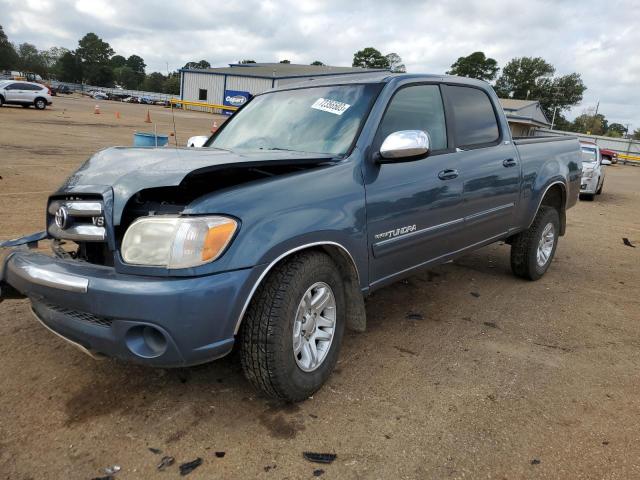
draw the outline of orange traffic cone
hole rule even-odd
[[[116,119],[120,119],[121,118],[120,116],[120,112],[118,111],[115,112],[115,117]]]
[[[147,110],[146,117],[144,121],[146,123],[152,123],[150,116],[150,114],[149,110]]]
[[[94,114],[100,114],[100,106],[97,104],[96,103],[94,110]]]
[[[219,127],[218,126],[216,121],[214,121],[211,128],[211,132],[214,133],[216,132]]]

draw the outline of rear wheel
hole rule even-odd
[[[240,333],[241,359],[245,375],[253,385],[271,397],[293,402],[306,399],[321,387],[330,375],[337,361],[345,325],[345,302],[343,282],[336,266],[329,256],[320,252],[303,252],[292,257],[274,268],[259,288],[246,314]]]
[[[0,97],[0,107],[2,107],[4,103],[4,99],[1,95]]]
[[[34,102],[35,108],[39,110],[43,110],[46,108],[47,104],[46,100],[42,98],[37,98]]]
[[[558,212],[555,208],[542,206],[538,212],[531,226],[525,231],[515,236],[512,242],[511,251],[511,265],[513,273],[517,276],[532,280],[536,280],[542,277],[549,267],[555,254],[560,229]]]

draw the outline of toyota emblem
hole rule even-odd
[[[68,212],[65,206],[60,206],[56,212],[55,215],[55,221],[56,225],[59,229],[63,230],[67,227],[68,219]]]

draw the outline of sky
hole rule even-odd
[[[73,50],[86,32],[94,32],[106,41],[121,55],[139,54],[147,63],[147,72],[176,70],[189,61],[207,60],[214,66],[223,66],[247,58],[266,63],[288,58],[292,63],[308,64],[317,59],[329,65],[350,66],[355,51],[371,45],[383,53],[398,52],[410,73],[445,73],[457,58],[480,50],[503,66],[513,57],[540,56],[555,66],[557,75],[579,72],[588,88],[581,103],[566,114],[571,118],[599,105],[599,110],[611,122],[630,124],[631,129],[640,128],[640,0],[566,0],[544,1],[480,0],[432,1],[269,0],[217,1],[165,0],[161,2],[144,0],[0,0],[0,23],[13,43],[29,42],[41,49],[59,45]]]

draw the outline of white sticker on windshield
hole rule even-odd
[[[318,98],[311,107],[311,108],[327,112],[338,115],[342,115],[350,106],[350,105],[339,101],[321,98]]]

